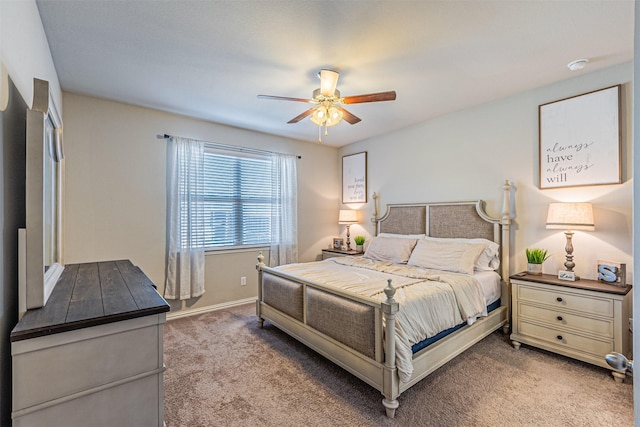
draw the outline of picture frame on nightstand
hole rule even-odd
[[[332,247],[334,249],[341,250],[341,249],[344,244],[344,239],[342,238],[333,238],[333,242]]]

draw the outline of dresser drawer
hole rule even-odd
[[[14,342],[12,346],[13,362],[13,376],[21,381],[13,383],[13,406],[16,411],[53,401],[64,400],[73,395],[124,381],[134,377],[161,369],[163,365],[161,350],[162,325],[158,325],[158,316],[146,316],[32,339]]]
[[[584,295],[580,295],[554,290],[549,290],[526,286],[518,286],[518,299],[524,301],[532,301],[561,309],[568,309],[587,313],[590,315],[596,315],[608,317],[613,317],[614,310],[613,307],[613,301],[610,299],[593,297]]]
[[[597,319],[573,314],[565,312],[561,309],[545,308],[524,303],[520,303],[518,308],[519,316],[548,323],[550,327],[569,328],[587,333],[600,335],[604,338],[614,338],[614,324],[613,319]]]
[[[614,350],[614,345],[612,340],[600,340],[583,337],[579,335],[557,330],[551,327],[541,326],[536,324],[530,323],[522,319],[518,319],[518,325],[520,333],[524,335],[546,341],[555,346],[566,347],[582,352],[598,356],[602,356]]]

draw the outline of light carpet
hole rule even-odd
[[[263,329],[259,328],[253,304],[168,321],[165,327],[165,419],[167,426],[509,426],[633,426],[633,381],[629,376],[622,385],[615,383],[608,370],[523,345],[519,351],[514,350],[505,334],[495,332],[402,394],[398,399],[400,405],[393,420],[386,417],[379,392],[266,322]]]

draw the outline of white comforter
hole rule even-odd
[[[336,287],[366,296],[383,300],[387,299],[383,291],[389,278],[397,290],[394,298],[401,307],[396,317],[396,362],[400,380],[406,382],[410,380],[413,371],[411,346],[440,332],[466,321],[471,325],[480,315],[486,315],[485,299],[480,283],[469,275],[424,269],[411,266],[371,260],[360,257],[335,257],[323,261],[307,263],[291,264],[278,267],[278,269],[300,276],[312,281]]]

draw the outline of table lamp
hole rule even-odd
[[[339,224],[346,225],[347,245],[347,250],[351,250],[350,243],[350,225],[358,223],[358,218],[356,210],[339,210]]]
[[[573,271],[575,264],[573,261],[573,251],[572,238],[574,230],[591,231],[595,229],[594,224],[592,207],[591,203],[550,203],[549,205],[546,226],[547,229],[564,229],[567,241],[565,249],[566,253],[566,260],[564,264],[566,270],[558,272],[558,278],[571,281],[580,280]]]

